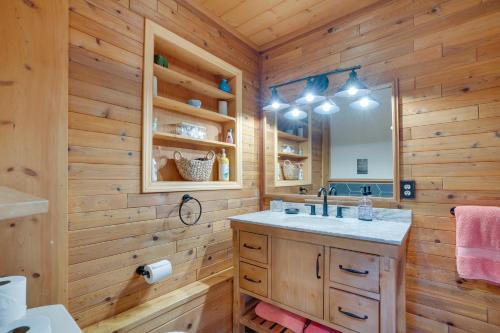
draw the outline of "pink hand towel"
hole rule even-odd
[[[306,322],[305,318],[298,315],[292,313],[286,310],[281,309],[275,306],[264,302],[260,302],[255,309],[255,313],[260,317],[269,321],[277,323],[291,330],[296,333],[302,333]]]
[[[460,206],[455,208],[456,222],[456,245],[457,271],[460,277],[467,279],[471,279],[482,280],[496,284],[500,284],[500,207],[470,206]]]
[[[305,329],[304,333],[341,333],[341,332],[325,326],[315,322],[311,322],[309,326]]]

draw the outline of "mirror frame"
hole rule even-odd
[[[380,207],[397,207],[400,201],[400,185],[399,159],[400,153],[399,149],[400,129],[399,125],[400,113],[399,80],[397,79],[391,82],[377,85],[378,89],[392,86],[393,91],[392,98],[392,117],[393,131],[392,135],[393,143],[393,197],[389,198],[375,197],[370,198]],[[260,123],[260,136],[261,140],[260,153],[261,158],[260,169],[260,180],[261,204],[263,209],[266,200],[279,199],[292,202],[318,202],[321,198],[311,194],[289,194],[267,193],[266,168],[265,154],[266,140],[266,112],[261,110]],[[358,201],[360,197],[348,196],[332,196],[327,199],[333,203],[344,203],[351,204]],[[330,165],[329,154],[323,154],[323,170],[327,170],[326,175],[323,171],[325,184],[331,181],[329,173],[330,173],[329,166]],[[325,144],[327,139],[329,144],[329,134],[328,137],[323,136],[323,152],[325,152]]]

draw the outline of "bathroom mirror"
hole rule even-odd
[[[397,201],[399,197],[398,182],[398,95],[396,82],[373,87],[369,99],[360,104],[349,98],[331,97],[332,101],[339,107],[326,115],[315,104],[299,107],[300,112],[291,107],[277,112],[264,112],[262,124],[264,129],[264,180],[266,197],[299,201],[317,197],[317,190],[321,187],[335,187],[331,198],[347,199],[361,196],[361,186],[370,186],[373,197],[382,200]]]

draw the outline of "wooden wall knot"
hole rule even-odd
[[[26,175],[34,177],[38,176],[38,173],[32,169],[28,168],[24,167],[26,168],[23,168],[23,171]]]
[[[23,3],[27,6],[34,9],[37,8],[37,7],[33,0],[23,0]]]

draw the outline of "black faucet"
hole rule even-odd
[[[331,185],[329,190],[323,187],[319,189],[318,193],[318,197],[322,197],[320,196],[323,195],[323,216],[328,216],[328,195],[331,195],[334,190],[335,192],[335,187],[332,186]]]

